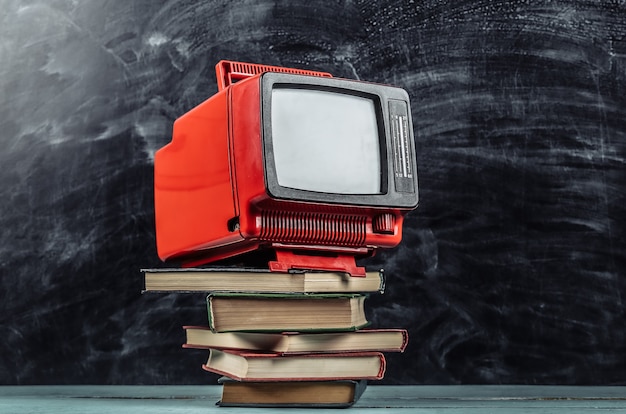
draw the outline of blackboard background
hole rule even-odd
[[[625,274],[626,10],[625,1],[268,1],[130,1],[0,0],[0,384],[214,384],[216,377],[199,369],[206,352],[181,349],[184,324],[206,324],[203,295],[143,295],[140,268],[162,266],[155,253],[152,195],[152,161],[154,152],[169,141],[172,121],[216,91],[214,65],[220,58],[327,71],[337,76],[395,84],[408,90],[412,100],[421,191],[421,207],[407,218],[403,244],[370,260],[367,265],[385,268],[389,280],[386,294],[369,300],[368,314],[374,326],[409,328],[411,341],[406,354],[390,354],[386,384],[520,383],[525,384],[626,384]]]

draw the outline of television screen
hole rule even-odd
[[[336,194],[381,194],[381,147],[375,102],[372,98],[326,90],[279,87],[274,87],[271,94],[271,135],[276,175],[279,186],[300,190]]]

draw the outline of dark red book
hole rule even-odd
[[[362,379],[371,380],[378,380],[383,378],[386,366],[385,356],[379,352],[310,354],[284,355],[273,353],[259,353],[228,350],[221,350],[211,349],[207,363],[203,365],[203,369],[241,381],[323,381],[349,379],[354,380]]]

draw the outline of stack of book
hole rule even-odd
[[[221,269],[156,269],[144,270],[146,291],[207,292],[208,326],[185,326],[186,341],[183,347],[209,349],[208,359],[202,366],[205,370],[222,375],[219,382],[223,384],[221,406],[303,406],[346,407],[356,402],[366,387],[367,380],[382,380],[386,368],[385,352],[403,352],[407,344],[408,335],[405,329],[368,329],[364,303],[369,294],[384,292],[384,276],[382,271],[367,272],[365,277],[352,277],[343,273],[320,272],[276,273],[265,270]]]

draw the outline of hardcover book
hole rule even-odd
[[[391,352],[403,352],[408,342],[408,332],[403,329],[365,329],[349,332],[313,333],[284,332],[280,333],[253,332],[212,332],[208,327],[185,326],[186,338],[185,348],[213,349],[232,349],[265,351],[283,354],[320,352],[361,352],[368,351]]]
[[[343,408],[351,406],[360,398],[367,386],[366,380],[312,381],[278,382],[243,382],[235,381],[226,377],[222,377],[217,381],[223,385],[221,401],[217,404],[226,407],[271,407],[330,408]]]
[[[242,331],[273,331],[277,332],[294,331],[348,331],[360,329],[368,324],[364,309],[365,295],[355,294],[350,295],[316,294],[301,295],[295,294],[253,294],[214,292],[207,297],[208,316],[210,329],[215,332]]]
[[[383,271],[366,272],[365,277],[353,277],[345,273],[335,272],[294,272],[288,273],[272,272],[268,270],[233,268],[163,268],[161,269],[143,269],[145,287],[145,291],[181,291],[185,292],[202,291],[255,292],[294,293],[328,293],[332,292],[353,293],[368,293],[383,292],[385,284]]]
[[[384,354],[377,352],[349,353],[317,354],[283,355],[272,353],[259,353],[229,350],[221,350],[211,349],[208,361],[202,366],[205,370],[229,377],[239,381],[318,381],[367,379],[378,380],[383,378],[386,366]]]

